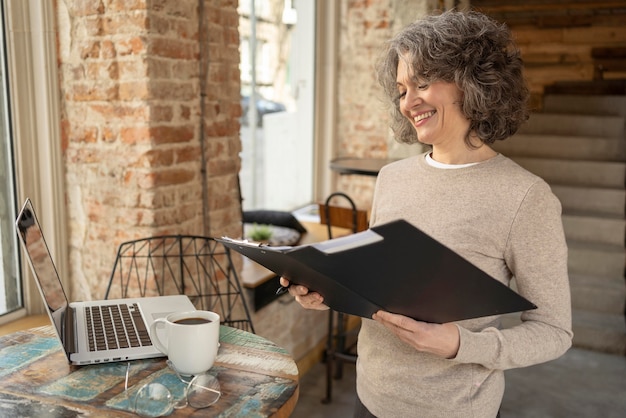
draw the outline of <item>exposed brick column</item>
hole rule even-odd
[[[62,121],[70,224],[70,261],[74,298],[103,297],[118,243],[129,239],[169,233],[224,234],[237,235],[239,231],[240,211],[236,180],[239,169],[239,63],[236,1],[222,1],[218,6],[207,0],[201,8],[199,0],[99,0],[88,1],[58,0],[59,51],[63,117]],[[203,10],[202,26],[198,18]],[[204,37],[198,30],[205,27]],[[206,98],[202,107],[202,92]],[[206,69],[205,79],[200,75]]]
[[[227,233],[231,236],[239,236],[241,232],[241,205],[238,179],[241,163],[239,155],[241,151],[240,128],[238,121],[241,115],[240,96],[240,62],[237,0],[216,2],[212,0],[203,0],[206,19],[200,44],[202,49],[201,58],[203,63],[205,78],[201,86],[204,99],[204,110],[205,148],[207,177],[208,205],[207,235],[220,236]]]

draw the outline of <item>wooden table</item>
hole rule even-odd
[[[0,416],[56,417],[91,416],[126,417],[135,415],[128,411],[128,399],[124,391],[126,362],[84,366],[70,366],[51,327],[45,326],[0,337]],[[211,373],[216,374],[221,385],[222,395],[216,404],[205,409],[196,410],[190,407],[175,410],[170,416],[175,417],[199,416],[206,417],[289,417],[298,399],[298,371],[295,362],[285,350],[259,336],[222,325],[220,332],[220,349]],[[164,358],[132,361],[132,374],[129,380],[129,392],[172,371],[166,366]],[[173,388],[169,388],[175,398],[178,394]]]
[[[372,176],[377,176],[381,168],[386,165],[395,161],[397,159],[377,158],[366,158],[344,157],[334,159],[330,163],[330,168],[342,175],[352,174]]]

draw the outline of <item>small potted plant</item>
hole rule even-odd
[[[268,242],[272,235],[272,230],[270,225],[262,224],[258,224],[254,223],[249,233],[249,238],[254,241],[259,242]]]

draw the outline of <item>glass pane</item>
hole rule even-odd
[[[15,211],[15,200],[12,151],[9,120],[8,116],[6,66],[5,55],[6,49],[5,42],[4,19],[0,19],[0,258],[2,262],[2,268],[0,272],[0,316],[23,307],[21,284],[19,274],[17,246],[17,236],[14,229]]]
[[[242,142],[242,168],[239,176],[244,210],[263,209],[290,211],[309,204],[312,198],[313,143],[314,41],[314,19],[315,1],[300,2],[269,0],[256,0],[252,8],[252,0],[244,0],[239,3],[241,95],[242,113],[240,134]]]

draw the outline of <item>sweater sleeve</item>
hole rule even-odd
[[[561,218],[561,204],[544,181],[538,180],[528,190],[512,223],[504,255],[506,263],[515,278],[518,292],[536,305],[538,309],[522,312],[521,317],[522,323],[509,329],[486,328],[478,332],[473,332],[459,325],[461,341],[459,350],[454,361],[462,363],[477,363],[489,368],[502,370],[533,365],[557,358],[569,349],[573,334],[571,328],[571,308],[569,282],[567,266],[567,250]]]

